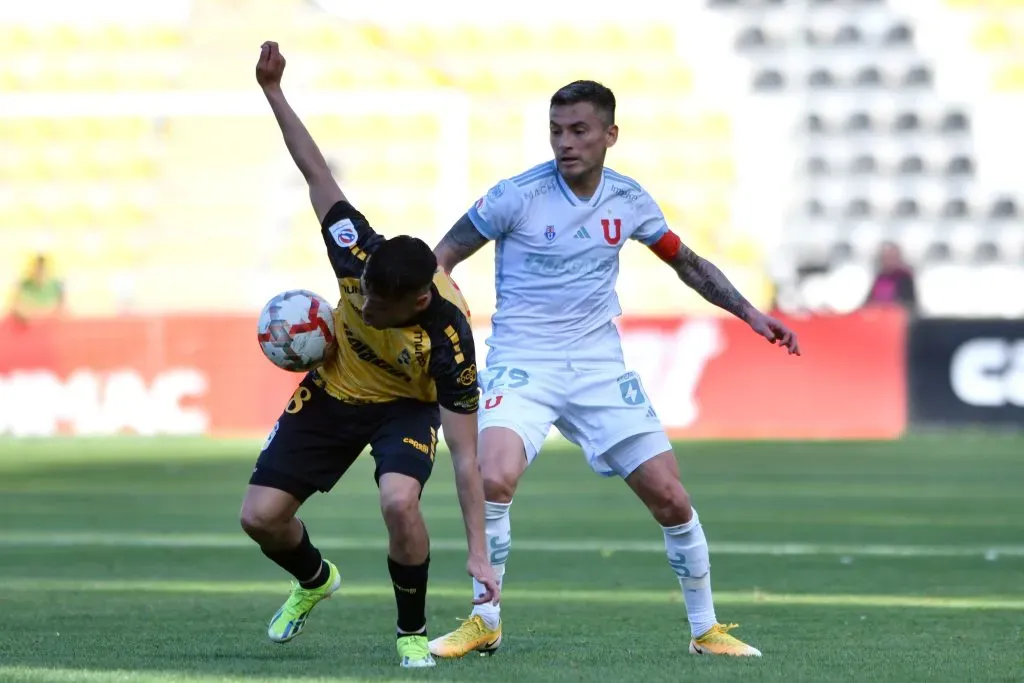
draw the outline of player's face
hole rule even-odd
[[[404,297],[393,299],[375,296],[372,291],[366,287],[364,282],[362,288],[364,299],[362,310],[362,316],[365,323],[376,329],[386,329],[406,326],[429,302],[431,295],[414,293]]]
[[[550,142],[559,171],[567,181],[579,179],[602,168],[607,149],[615,143],[618,130],[616,124],[609,125],[590,102],[583,102],[570,105],[552,106],[550,110]]]

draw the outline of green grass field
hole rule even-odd
[[[677,585],[664,557],[660,531],[620,481],[593,476],[577,451],[553,444],[528,473],[512,508],[513,540],[505,591],[506,644],[496,657],[439,662],[437,669],[406,673],[398,667],[393,641],[394,605],[385,562],[385,542],[369,461],[358,464],[331,494],[312,499],[304,513],[314,541],[340,566],[344,583],[336,598],[318,607],[301,638],[281,647],[265,640],[265,623],[287,594],[289,580],[239,531],[237,513],[258,443],[191,440],[84,440],[19,442],[0,439],[0,681],[430,680],[435,681],[1021,681],[1024,673],[1024,439],[977,436],[913,438],[899,443],[681,444],[676,452],[712,546],[713,578],[720,621],[740,623],[737,633],[765,651],[761,661],[700,658],[686,655],[688,631]],[[461,526],[448,458],[442,455],[423,500],[434,542],[428,610],[433,635],[449,629],[468,611],[469,588]]]

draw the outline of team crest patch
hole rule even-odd
[[[621,396],[625,404],[632,406],[636,406],[644,404],[646,400],[638,377],[635,373],[631,372],[620,377],[618,381]]]
[[[330,226],[328,230],[331,235],[339,246],[343,248],[348,248],[356,244],[358,237],[358,233],[351,219],[345,218]]]
[[[477,378],[477,373],[475,363],[461,372],[458,379],[459,383],[465,386],[469,386],[475,383]]]
[[[502,180],[490,190],[488,194],[491,198],[496,200],[500,198],[503,194],[505,190],[506,185],[506,181]]]
[[[556,236],[556,232],[553,225],[548,225],[545,230],[544,235],[548,241],[554,240]]]

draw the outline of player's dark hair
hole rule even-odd
[[[422,292],[430,287],[437,265],[436,256],[425,242],[415,237],[401,235],[389,239],[380,244],[367,261],[363,276],[366,286],[377,296],[387,299],[400,299],[410,294]]]
[[[616,99],[613,93],[610,89],[598,82],[589,80],[578,80],[564,86],[555,92],[550,101],[550,106],[565,106],[585,102],[592,104],[595,109],[608,125],[612,125],[615,120]]]

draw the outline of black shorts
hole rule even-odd
[[[328,492],[369,444],[372,448],[376,482],[385,473],[394,472],[410,476],[424,485],[431,474],[436,447],[440,418],[438,405],[410,399],[399,399],[388,403],[366,404],[347,403],[332,396],[314,382],[311,372],[300,384],[264,443],[249,483],[284,490],[303,502],[316,491]]]

